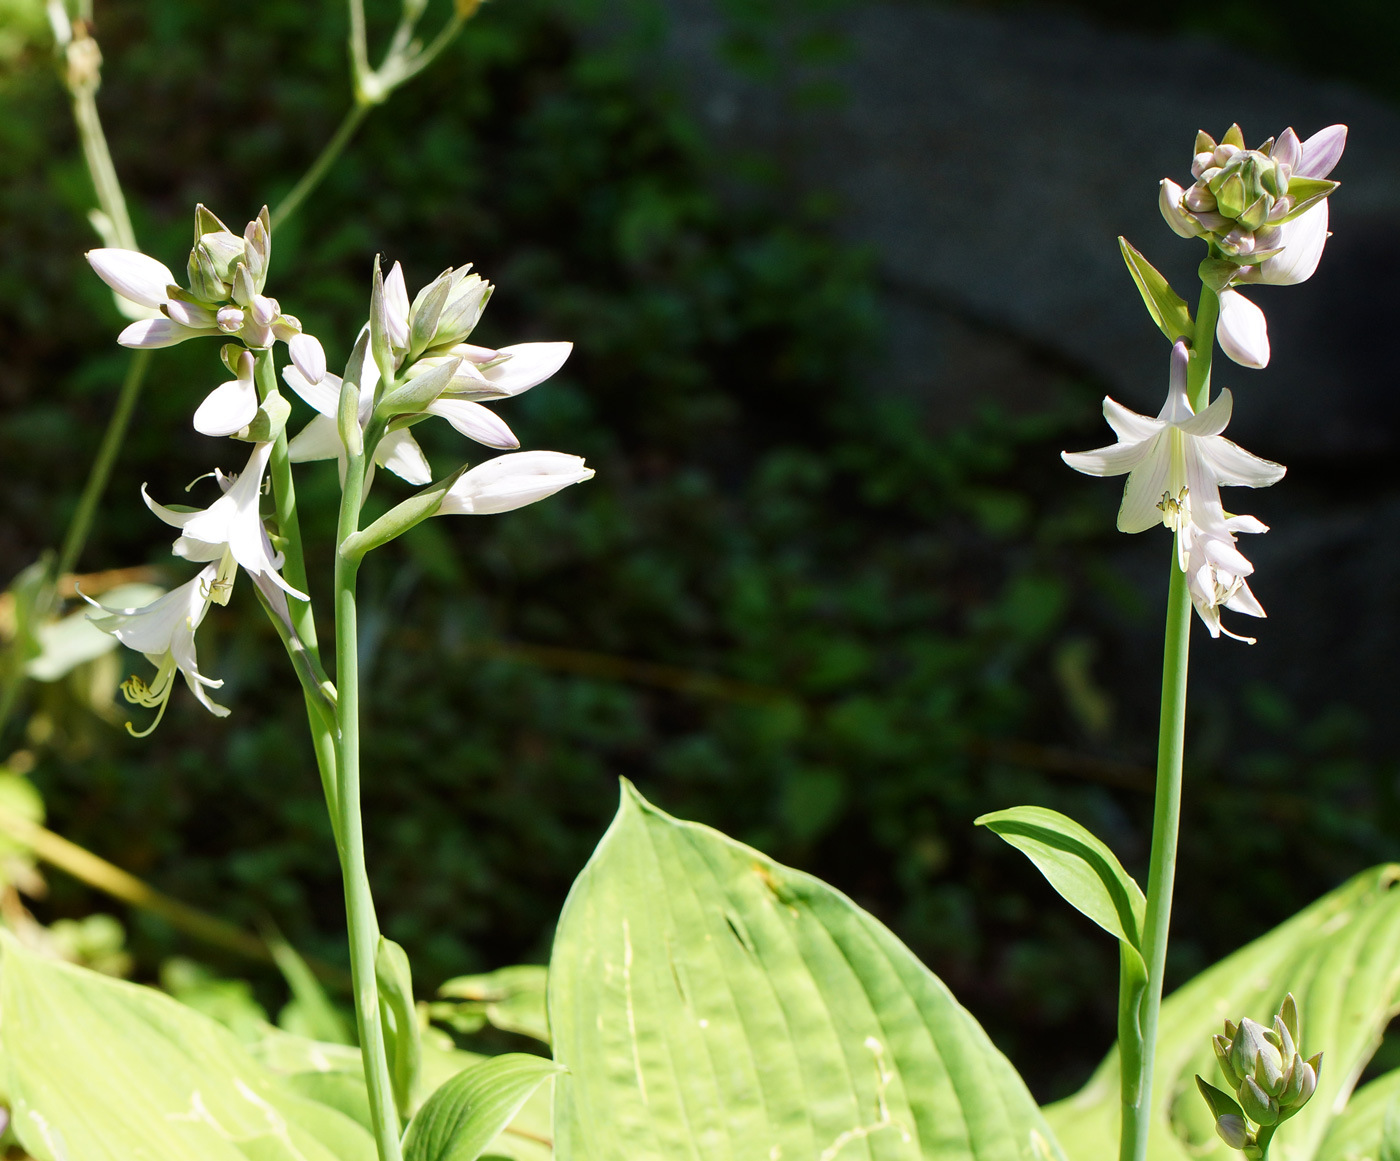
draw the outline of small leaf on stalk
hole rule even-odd
[[[1171,343],[1183,336],[1194,341],[1194,326],[1188,306],[1171,287],[1164,276],[1159,272],[1124,238],[1120,236],[1119,240],[1124,259],[1152,318]]]

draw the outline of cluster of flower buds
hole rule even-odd
[[[195,213],[195,241],[187,263],[189,289],[180,286],[172,272],[157,260],[132,249],[100,248],[86,254],[96,273],[126,302],[144,309],[145,316],[124,329],[117,339],[121,345],[134,348],[168,347],[199,336],[237,337],[250,349],[267,349],[277,340],[287,341],[302,330],[297,318],[283,314],[277,300],[263,294],[269,267],[271,247],[270,219],[266,206],[240,235],[234,233],[201,204]]]
[[[1202,130],[1197,136],[1191,172],[1196,182],[1185,191],[1169,179],[1161,183],[1161,208],[1167,221],[1181,237],[1206,237],[1228,258],[1242,264],[1256,264],[1282,251],[1280,228],[1321,203],[1339,184],[1323,177],[1339,159],[1346,129],[1337,125],[1302,144],[1291,127],[1255,149],[1247,149],[1239,125],[1232,125],[1219,144]]]
[[[1323,1054],[1319,1053],[1305,1061],[1301,1055],[1298,1010],[1292,994],[1283,1001],[1270,1029],[1246,1017],[1237,1024],[1226,1020],[1224,1034],[1213,1036],[1213,1046],[1222,1073],[1234,1094],[1230,1095],[1197,1077],[1197,1084],[1214,1117],[1218,1134],[1230,1147],[1241,1151],[1252,1161],[1264,1157],[1276,1128],[1303,1108],[1315,1092]]]
[[[1205,239],[1211,251],[1201,268],[1202,280],[1221,296],[1217,336],[1224,351],[1233,361],[1255,369],[1266,366],[1271,356],[1264,313],[1233,287],[1256,283],[1291,286],[1313,276],[1328,237],[1328,197],[1340,184],[1327,178],[1345,149],[1347,126],[1329,126],[1302,142],[1291,127],[1255,149],[1247,149],[1241,127],[1232,124],[1219,143],[1203,131],[1197,134],[1191,170],[1195,182],[1186,190],[1168,178],[1160,183],[1159,205],[1166,222],[1180,237]]]

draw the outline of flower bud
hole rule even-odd
[[[1181,209],[1182,197],[1182,188],[1169,179],[1163,179],[1160,186],[1159,207],[1165,221],[1177,235],[1186,238],[1198,236],[1201,231],[1196,225]]]
[[[1243,133],[1238,123],[1231,125],[1220,141],[1222,146],[1233,146],[1241,151],[1245,148],[1245,142]]]
[[[1267,330],[1267,321],[1262,311],[1237,291],[1226,289],[1220,295],[1220,312],[1216,334],[1222,348],[1228,357],[1243,366],[1258,369],[1267,366],[1270,356],[1270,347]]]
[[[244,231],[242,256],[252,278],[256,290],[261,293],[266,281],[270,260],[271,232],[270,215],[266,205],[260,211],[258,217],[247,224]]]
[[[241,329],[244,323],[244,312],[236,307],[223,307],[218,310],[216,318],[218,328],[226,333],[235,333]]]
[[[1252,1076],[1246,1076],[1238,1091],[1239,1101],[1246,1115],[1258,1124],[1266,1126],[1276,1122],[1279,1114],[1279,1108],[1269,1095],[1255,1080]]]
[[[312,384],[320,383],[325,377],[327,368],[324,350],[321,343],[312,335],[301,333],[292,337],[287,343],[292,360],[298,371]]]
[[[1238,171],[1234,171],[1211,184],[1216,198],[1219,212],[1228,218],[1236,218],[1246,206],[1246,187],[1243,179]]]
[[[1215,1126],[1218,1134],[1229,1147],[1238,1150],[1244,1148],[1249,1139],[1249,1135],[1247,1123],[1243,1117],[1232,1114],[1227,1114],[1216,1119]]]
[[[1212,1043],[1220,1069],[1227,1082],[1232,1089],[1237,1089],[1241,1081],[1241,1077],[1231,1064],[1230,1057],[1230,1040],[1217,1033],[1212,1039]]]

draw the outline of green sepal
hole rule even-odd
[[[217,232],[231,233],[227,226],[201,203],[197,203],[195,210],[195,220],[194,239],[197,243],[202,235]]]
[[[1241,150],[1245,149],[1245,141],[1243,133],[1239,125],[1236,123],[1231,125],[1221,139],[1221,145],[1232,145]]]
[[[1119,241],[1125,262],[1138,288],[1148,312],[1171,343],[1183,336],[1194,343],[1194,326],[1189,308],[1185,302],[1170,286],[1166,279],[1121,235]]]
[[[270,392],[260,405],[254,420],[234,434],[233,438],[248,442],[258,443],[274,441],[284,429],[291,412],[290,404],[276,391]]]
[[[338,429],[342,442],[351,456],[356,457],[363,455],[363,434],[359,421],[359,403],[360,389],[369,338],[366,333],[362,333],[356,343],[345,368],[337,414]]]
[[[1204,152],[1213,152],[1217,146],[1217,141],[1203,130],[1198,130],[1194,147],[1194,153],[1197,154]]]
[[[1297,201],[1290,213],[1270,225],[1280,225],[1294,220],[1314,207],[1333,192],[1340,183],[1325,179],[1301,177],[1294,177],[1289,180],[1288,195]]]
[[[411,971],[407,954],[401,946],[381,935],[375,957],[375,974],[395,1102],[401,1117],[406,1120],[415,1112],[418,1084],[422,1066],[421,1033],[412,988]]]
[[[447,492],[469,466],[465,464],[453,473],[397,505],[367,527],[346,538],[339,550],[343,558],[350,560],[362,558],[366,553],[387,543],[437,513]]]
[[[513,1053],[491,1057],[471,1066],[446,1081],[428,1099],[409,1125],[404,1138],[403,1161],[475,1161],[545,1081],[566,1069],[550,1060],[529,1054]]]
[[[397,414],[414,413],[420,412],[443,392],[463,360],[458,358],[438,365],[423,373],[407,380],[387,393],[376,407],[376,419],[385,422]]]
[[[1083,914],[1139,953],[1147,903],[1141,890],[1107,845],[1078,823],[1064,815],[1042,807],[1022,806],[983,815],[974,820],[976,825],[985,826],[1027,855],[1061,896]]]
[[[387,325],[384,285],[379,256],[376,255],[374,264],[370,316],[370,348],[380,372],[380,389],[393,382],[395,367]]]
[[[1198,273],[1202,283],[1218,294],[1229,285],[1239,271],[1240,264],[1219,258],[1206,258],[1199,264]]]
[[[1198,1089],[1210,1108],[1213,1116],[1217,1119],[1224,1115],[1244,1116],[1244,1111],[1234,1097],[1207,1082],[1197,1074],[1195,1079]]]

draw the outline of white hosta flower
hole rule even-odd
[[[533,342],[493,349],[462,343],[441,349],[441,353],[418,361],[405,374],[405,382],[452,358],[460,360],[456,370],[444,390],[441,398],[479,401],[514,397],[550,378],[562,367],[572,351],[572,342]]]
[[[288,444],[291,462],[306,462],[337,458],[343,482],[346,462],[345,450],[336,420],[343,378],[325,371],[324,354],[319,343],[313,339],[315,349],[301,344],[293,353],[293,364],[283,369],[283,379],[290,388],[319,413]],[[387,432],[375,450],[374,462],[414,485],[426,484],[432,480],[431,469],[418,443],[407,429]],[[362,428],[367,424],[373,409],[374,394],[379,382],[379,374],[373,360],[367,358],[364,363],[359,400],[359,420]],[[310,377],[317,371],[321,372],[318,379]]]
[[[1286,468],[1248,453],[1221,435],[1230,418],[1233,398],[1226,389],[1200,414],[1193,413],[1186,392],[1189,347],[1180,339],[1173,347],[1168,397],[1157,418],[1142,416],[1106,397],[1103,406],[1104,416],[1119,438],[1118,443],[1085,453],[1061,453],[1066,464],[1083,473],[1101,476],[1129,475],[1116,525],[1122,532],[1138,533],[1160,523],[1177,530],[1199,513],[1202,517],[1220,507],[1218,488],[1222,485],[1268,487],[1283,477]]]
[[[201,511],[179,511],[156,503],[142,490],[147,504],[160,519],[181,530],[182,535],[173,543],[173,554],[192,561],[219,561],[216,581],[211,587],[211,598],[225,604],[238,565],[251,575],[277,585],[291,595],[307,601],[307,596],[287,583],[278,572],[283,563],[282,553],[274,553],[261,516],[260,507],[263,480],[272,448],[270,441],[255,444],[244,471],[232,480],[220,475],[219,481],[225,493],[208,508]]]
[[[504,455],[485,462],[464,473],[445,495],[437,514],[492,514],[510,511],[542,500],[566,487],[592,478],[594,474],[581,457],[550,451],[527,451]]]
[[[200,433],[211,436],[227,436],[239,431],[253,421],[257,414],[259,403],[254,378],[254,357],[247,349],[240,351],[237,360],[237,378],[216,388],[208,395],[195,412],[193,425]]]
[[[1250,515],[1225,516],[1223,512],[1213,512],[1205,528],[1192,523],[1183,527],[1180,547],[1190,595],[1194,608],[1213,638],[1225,635],[1249,644],[1254,644],[1256,639],[1235,634],[1221,623],[1221,610],[1226,609],[1263,619],[1267,615],[1244,579],[1254,572],[1253,565],[1236,548],[1235,537],[1238,533],[1260,534],[1268,531],[1267,526]]]
[[[173,273],[157,260],[137,251],[115,248],[98,248],[87,252],[86,257],[95,272],[120,297],[142,308],[138,318],[122,331],[118,338],[120,345],[136,348],[156,348],[172,346],[191,338],[219,333],[214,310],[206,306],[174,300],[170,297],[180,289]],[[175,315],[167,315],[167,308],[174,301]]]
[[[127,726],[137,736],[148,734],[159,724],[169,700],[176,673],[180,673],[199,701],[214,715],[224,717],[229,711],[211,700],[206,689],[220,687],[224,682],[203,676],[198,669],[194,636],[208,609],[216,581],[217,567],[211,563],[189,582],[142,608],[108,608],[89,598],[83,598],[100,612],[88,616],[98,628],[111,634],[128,647],[145,655],[158,671],[150,684],[134,675],[121,686],[128,701],[158,710],[154,723],[139,733]]]

